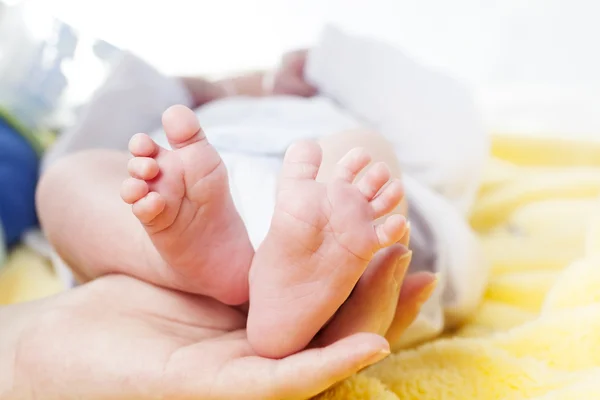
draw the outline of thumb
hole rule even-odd
[[[267,376],[273,378],[265,385],[256,385],[258,399],[305,399],[317,395],[334,384],[381,360],[390,354],[389,346],[386,340],[378,335],[367,333],[359,333],[345,338],[323,348],[309,349],[280,360],[265,360],[269,365],[270,372]],[[264,382],[264,377],[249,378],[256,382]]]

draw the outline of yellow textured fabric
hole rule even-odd
[[[368,377],[364,374],[358,374],[345,381],[319,396],[320,400],[350,399],[361,400],[396,400],[399,398],[383,384],[380,379]]]
[[[471,222],[481,236],[485,251],[493,267],[490,283],[481,305],[465,326],[438,339],[414,349],[404,350],[344,381],[318,396],[320,400],[361,399],[491,399],[506,400],[517,399],[560,400],[600,398],[600,198],[600,143],[512,136],[497,136],[493,138],[492,158],[486,171],[479,199],[473,209]],[[11,255],[8,267],[0,271],[0,305],[44,296],[60,290],[60,285],[43,260],[22,248]]]
[[[486,298],[493,301],[525,309],[529,311],[536,312],[540,311],[545,300],[547,292],[555,283],[559,273],[555,271],[541,270],[537,271],[528,271],[508,273],[498,276],[493,276],[489,282],[486,294]]]
[[[379,381],[399,399],[498,399],[575,400],[600,398],[600,198],[600,143],[512,136],[498,136],[493,139],[492,158],[486,171],[479,199],[473,209],[471,222],[474,228],[480,232],[485,251],[492,264],[492,276],[482,304],[467,324],[454,333],[417,348],[400,352],[359,374]],[[335,399],[378,398],[381,388],[373,389],[372,396],[333,389],[317,398]]]
[[[0,305],[4,305],[14,303],[33,300],[57,293],[64,288],[53,272],[49,262],[37,255],[32,251],[25,248],[18,248],[9,255],[6,265],[0,268]]]

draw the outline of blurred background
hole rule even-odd
[[[600,103],[598,96],[600,84],[600,55],[593,41],[600,33],[596,18],[600,11],[600,4],[591,0],[533,0],[529,1],[423,0],[418,2],[398,0],[225,0],[213,1],[159,0],[150,2],[138,0],[43,0],[29,2],[37,15],[45,11],[70,24],[82,34],[102,39],[120,48],[130,50],[167,74],[216,74],[274,66],[283,51],[312,43],[325,23],[334,23],[347,30],[376,37],[396,45],[422,63],[440,68],[471,85],[487,125],[491,130],[593,135],[600,130],[600,118],[595,111]],[[97,82],[89,77],[95,72],[89,67],[71,71],[70,78],[84,95]]]

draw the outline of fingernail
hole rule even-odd
[[[369,357],[364,361],[360,369],[362,369],[372,365],[384,359],[391,354],[389,350],[382,349],[380,350]]]
[[[394,272],[394,279],[398,285],[402,286],[401,285],[412,258],[412,251],[409,250],[401,256],[398,259],[396,263],[396,268]]]
[[[425,286],[423,288],[417,297],[417,302],[421,305],[425,303],[431,296],[437,286],[438,282],[438,276],[436,273],[435,276],[434,280]]]
[[[405,232],[399,243],[400,243],[408,247],[410,243],[411,229],[411,225],[410,221],[407,220]]]

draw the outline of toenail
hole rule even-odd
[[[394,272],[394,279],[399,288],[400,287],[404,279],[407,270],[409,266],[412,259],[412,251],[409,251],[399,257],[396,263],[396,268]]]

